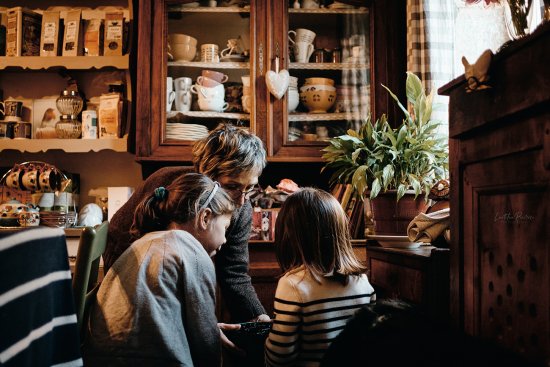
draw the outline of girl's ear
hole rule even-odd
[[[213,215],[212,210],[209,208],[205,208],[200,212],[199,217],[199,229],[205,230],[209,228],[208,227]]]

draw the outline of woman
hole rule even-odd
[[[227,241],[215,258],[218,282],[226,305],[234,321],[247,321],[251,320],[266,321],[270,320],[259,300],[248,275],[248,240],[252,219],[252,207],[248,199],[266,165],[266,152],[260,139],[245,129],[240,129],[230,124],[220,124],[217,128],[211,131],[207,137],[197,142],[193,148],[193,158],[194,171],[204,174],[221,184],[237,206],[226,234]],[[152,175],[138,188],[125,205],[117,211],[110,222],[107,247],[104,254],[105,272],[109,269],[117,258],[129,247],[134,239],[129,234],[135,209],[144,196],[159,186],[166,186],[180,176],[193,170],[191,167],[167,167],[159,170]]]

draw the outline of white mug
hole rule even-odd
[[[296,42],[294,45],[294,51],[295,61],[299,63],[304,63],[308,62],[314,50],[314,48],[313,44],[304,42]]]
[[[181,90],[176,92],[175,104],[176,108],[177,111],[186,112],[190,111],[190,109],[192,101],[192,95],[190,91],[185,91]]]
[[[221,97],[223,99],[225,95],[225,90],[223,86],[223,84],[213,87],[206,87],[195,84],[191,88],[191,92],[195,94],[198,94],[199,98],[217,98]]]
[[[291,30],[288,31],[288,38],[291,44],[293,44],[299,42],[313,43],[314,40],[316,36],[316,33],[307,29],[301,28],[299,28],[295,30],[297,31]],[[291,38],[291,34],[294,35],[294,39]]]
[[[202,44],[201,47],[201,61],[204,62],[218,62],[220,61],[218,51],[218,45],[216,44]]]
[[[167,105],[166,106],[166,112],[170,112],[175,98],[175,93],[173,89],[173,78],[171,77],[167,77],[166,101]]]
[[[222,112],[228,108],[229,104],[225,102],[223,98],[216,98],[212,99],[200,98],[199,96],[198,105],[199,103],[199,108],[203,111],[207,111]]]
[[[177,92],[179,91],[190,90],[191,87],[193,83],[192,79],[188,77],[179,77],[181,78],[176,78],[174,81],[175,91]]]

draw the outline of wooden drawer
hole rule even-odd
[[[372,259],[370,263],[370,281],[376,289],[380,288],[383,296],[387,297],[404,299],[416,303],[422,303],[424,288],[424,274],[418,269],[402,266],[380,259]]]

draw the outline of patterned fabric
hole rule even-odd
[[[266,342],[266,352],[265,357],[267,366],[318,366],[332,341],[344,328],[348,320],[363,306],[375,300],[374,290],[365,275],[351,277],[349,283],[345,286],[331,278],[323,278],[320,283],[313,279],[310,274],[302,268],[296,271],[285,274],[279,281],[276,292],[275,301],[275,316],[272,329]]]
[[[38,228],[21,230],[6,236],[0,235],[0,366],[51,366],[55,365],[72,366],[82,366],[82,360],[80,355],[78,330],[73,297],[65,236],[62,229]]]

